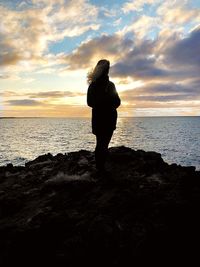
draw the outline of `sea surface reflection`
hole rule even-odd
[[[90,150],[94,150],[95,144],[95,136],[91,134],[90,118],[24,118],[14,119],[0,119],[0,165],[4,165],[11,162],[15,165],[23,165],[28,161],[33,159],[42,154],[51,153],[54,155],[58,153],[65,153],[82,149]],[[136,118],[119,118],[117,128],[113,136],[110,146],[117,146],[124,145],[136,149],[142,149],[146,151],[155,151],[161,153],[164,160],[170,163],[175,162],[175,163],[187,166],[193,165],[200,169],[200,144],[199,140],[200,132],[200,117],[138,117]]]

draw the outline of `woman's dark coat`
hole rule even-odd
[[[92,130],[93,134],[97,135],[98,134],[106,134],[111,132],[116,129],[117,113],[116,109],[120,106],[120,99],[117,92],[114,83],[110,82],[108,76],[100,78],[96,81],[91,83],[89,86],[87,94],[87,102],[88,106],[92,107]]]

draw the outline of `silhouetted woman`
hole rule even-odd
[[[88,74],[88,80],[89,86],[87,94],[87,102],[88,106],[92,107],[92,132],[96,137],[96,143],[95,154],[96,166],[98,170],[104,170],[104,167],[108,150],[108,146],[113,134],[113,132],[116,128],[117,116],[117,109],[120,105],[120,99],[116,90],[114,83],[111,82],[108,75],[110,66],[110,62],[104,59],[97,62],[96,66],[92,72]]]

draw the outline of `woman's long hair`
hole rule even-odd
[[[96,81],[101,78],[108,75],[109,70],[110,66],[110,62],[107,60],[105,59],[101,59],[103,60],[99,60],[97,64],[93,70],[88,72],[87,76],[87,80],[88,84],[92,84],[91,83]]]

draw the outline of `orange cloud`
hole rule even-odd
[[[89,117],[91,112],[89,108],[86,106],[81,106],[67,105],[59,106],[53,105],[55,106],[43,108],[39,107],[28,107],[30,108],[24,107],[14,107],[11,109],[4,109],[2,112],[2,116],[5,117],[15,116],[18,117],[25,117],[23,116],[30,117]]]

